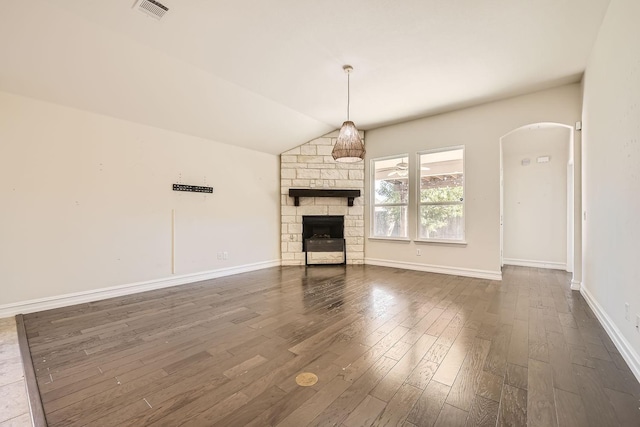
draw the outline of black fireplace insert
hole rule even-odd
[[[343,262],[338,264],[346,264],[346,248],[344,236],[344,216],[321,215],[319,216],[303,216],[302,220],[303,224],[302,249],[305,254],[305,264],[309,266],[308,259],[308,252],[343,252]]]

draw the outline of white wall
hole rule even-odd
[[[211,141],[0,92],[0,287],[0,305],[163,278],[172,277],[172,210],[175,209],[175,274],[180,275],[279,260],[279,160],[277,156],[221,144]],[[210,195],[172,191],[172,183],[214,186],[216,192]],[[218,251],[227,251],[230,255],[225,262],[217,259]]]
[[[601,310],[601,315],[614,333],[619,335],[619,344],[627,347],[627,360],[635,369],[636,376],[640,379],[640,331],[635,328],[635,316],[640,314],[640,269],[638,265],[640,258],[640,50],[636,47],[640,36],[638,21],[640,14],[640,3],[636,0],[612,0],[587,67],[584,80],[583,146],[583,208],[586,213],[586,220],[583,224],[583,288],[587,297]],[[624,302],[630,303],[631,321],[625,320]]]
[[[365,240],[365,262],[380,260],[411,268],[436,270],[432,267],[444,267],[446,272],[500,278],[500,236],[499,213],[500,209],[499,164],[499,139],[510,131],[529,124],[543,122],[554,122],[572,126],[580,119],[581,103],[580,85],[573,84],[510,99],[369,131],[367,135],[367,159],[366,188],[369,188],[369,161],[374,158],[409,152],[410,162],[415,162],[415,152],[422,150],[465,144],[466,220],[466,246],[455,245],[402,243],[371,240]],[[409,216],[411,239],[416,237],[416,209],[414,197],[410,205]],[[370,212],[365,214],[367,234],[370,228],[369,220]],[[421,256],[416,255],[416,248],[421,248]],[[414,170],[409,178],[415,183]],[[367,202],[372,198],[367,194]]]
[[[567,262],[567,168],[569,157],[570,129],[556,126],[524,128],[509,135],[503,139],[504,219],[503,255],[505,264],[528,265],[541,267],[565,269]],[[538,163],[537,158],[543,156],[551,157],[548,163]],[[529,159],[529,164],[523,165],[523,159]]]

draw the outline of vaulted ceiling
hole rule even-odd
[[[580,80],[609,0],[482,0],[160,0],[169,10],[161,20],[153,20],[132,7],[135,0],[0,0],[0,90],[273,154],[277,154],[339,127],[346,118],[346,78],[341,66],[348,63],[355,68],[351,78],[351,118],[364,130]]]

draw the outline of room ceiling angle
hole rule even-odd
[[[344,119],[345,98],[343,64],[354,65],[351,89],[351,117],[360,129],[365,130],[580,80],[609,0],[539,0],[531,3],[508,0],[443,2],[438,0],[327,0],[320,2],[280,0],[161,0],[169,10],[159,21],[134,10],[134,0],[93,1],[73,0],[19,2],[0,0],[3,12],[0,16],[0,90],[269,153],[277,154],[338,128]]]

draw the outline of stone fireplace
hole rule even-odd
[[[309,239],[307,228],[303,226],[305,218],[314,218],[317,223],[334,221],[338,216],[342,218],[342,232],[347,264],[362,264],[364,260],[364,162],[352,163],[338,163],[330,156],[338,132],[333,132],[281,154],[281,253],[283,265],[305,265],[305,239]],[[298,206],[296,206],[296,198],[289,196],[290,189],[337,190],[359,190],[360,197],[297,197]],[[342,263],[345,255],[342,251],[308,252],[309,263],[317,264],[326,263]],[[317,234],[329,234],[338,231],[335,224],[327,233],[313,232]],[[322,241],[311,244],[328,244]],[[323,225],[318,225],[318,230],[322,230]]]

